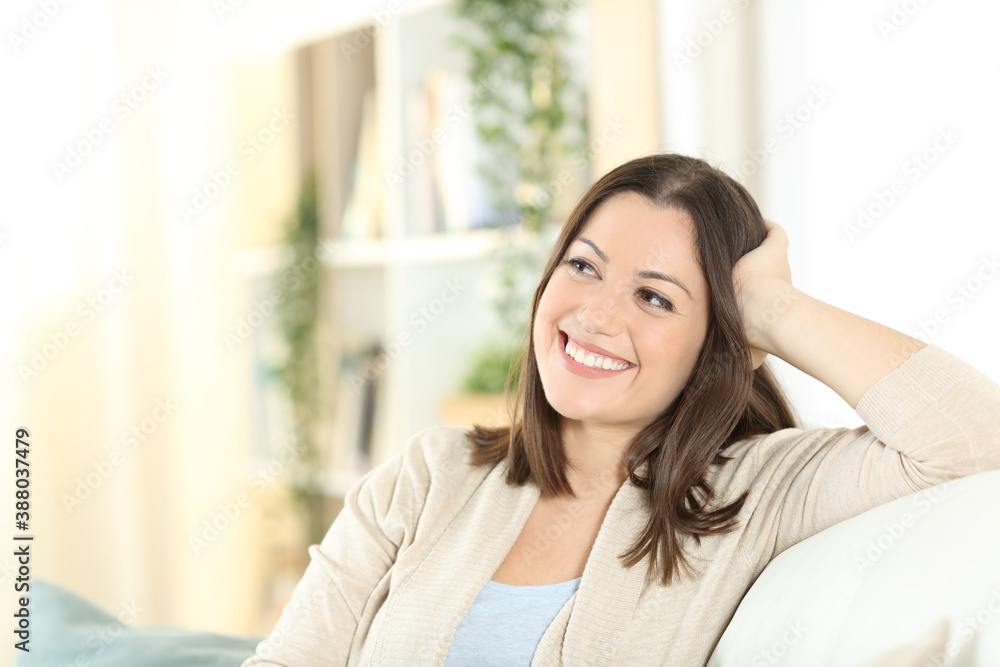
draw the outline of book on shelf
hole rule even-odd
[[[404,144],[397,155],[384,165],[381,161],[375,95],[374,90],[367,92],[364,100],[357,153],[352,171],[351,184],[340,228],[340,237],[346,240],[375,239],[383,234],[384,196],[402,196],[407,235],[424,235],[459,231],[486,226],[491,216],[486,187],[477,169],[484,149],[476,131],[475,108],[483,91],[470,85],[463,76],[440,68],[427,70],[423,85],[404,93],[403,110],[388,110],[402,115]]]
[[[363,102],[359,139],[357,152],[352,170],[351,185],[340,227],[340,236],[345,239],[369,239],[379,237],[382,233],[383,206],[382,201],[384,194],[381,175],[382,171],[379,159],[379,138],[376,101],[374,90],[369,90],[365,95]]]
[[[475,107],[477,94],[461,75],[439,68],[431,68],[426,74],[423,86],[409,91],[406,98],[405,141],[404,153],[393,167],[406,187],[407,234],[421,234],[454,232],[484,226],[490,214],[485,185],[477,172],[482,148],[476,132]]]
[[[383,349],[377,341],[348,346],[342,354],[339,365],[333,432],[332,452],[329,458],[331,467],[335,470],[362,474],[370,468],[379,370],[374,362]]]
[[[444,229],[439,192],[434,177],[434,172],[430,164],[431,160],[425,156],[425,152],[430,153],[434,145],[430,120],[430,101],[425,88],[416,88],[407,92],[405,101],[406,111],[406,136],[411,137],[411,145],[416,146],[416,152],[410,151],[391,168],[397,170],[389,177],[390,189],[401,189],[407,203],[407,213],[409,220],[408,234],[422,235],[439,233]]]

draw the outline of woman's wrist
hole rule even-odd
[[[793,306],[807,296],[785,280],[775,277],[761,277],[744,285],[742,289],[745,296],[744,304],[745,330],[750,346],[782,359],[778,346],[782,337],[781,328],[789,323],[789,316]]]
[[[820,381],[835,391],[853,408],[868,388],[926,344],[898,331],[831,305],[812,297],[782,281],[769,280],[753,288],[748,294],[752,319],[747,322],[748,337],[753,346],[779,358]]]

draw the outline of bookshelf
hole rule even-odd
[[[328,267],[341,269],[383,266],[391,264],[429,264],[454,261],[484,260],[502,244],[500,229],[481,229],[461,232],[417,235],[393,239],[340,240],[330,245],[331,256],[323,261]]]
[[[445,422],[443,406],[457,391],[474,353],[498,325],[492,306],[500,252],[506,242],[538,250],[551,245],[559,229],[555,225],[539,237],[487,227],[486,189],[474,178],[477,140],[469,104],[478,91],[464,81],[464,62],[447,41],[458,28],[448,2],[413,2],[374,31],[363,26],[343,30],[299,49],[300,104],[304,107],[303,160],[317,165],[323,257],[323,346],[330,353],[321,373],[328,379],[333,413],[317,442],[322,449],[326,491],[341,498],[363,473],[403,449],[411,436],[425,427]],[[245,261],[263,266],[278,260],[263,256]]]
[[[295,46],[300,165],[316,169],[321,244],[319,333],[321,342],[320,373],[325,416],[316,436],[327,494],[340,499],[363,474],[404,448],[411,436],[426,427],[447,422],[462,377],[471,366],[474,355],[499,326],[493,305],[502,252],[509,244],[544,255],[557,238],[560,223],[551,223],[537,236],[516,227],[490,228],[485,189],[474,176],[478,142],[470,105],[478,93],[475,86],[465,82],[463,56],[447,43],[460,28],[448,1],[408,1],[389,20],[365,24],[353,19]],[[290,253],[277,246],[246,251],[233,258],[234,270],[264,285],[281,271]],[[587,65],[576,54],[582,77]]]
[[[264,58],[277,51],[294,54],[293,82],[296,93],[299,172],[316,167],[321,240],[328,251],[319,266],[322,298],[319,310],[321,392],[328,415],[317,434],[328,508],[335,508],[364,472],[399,452],[419,429],[449,421],[491,423],[490,401],[453,400],[474,353],[499,324],[492,306],[504,238],[499,230],[482,227],[475,201],[475,188],[465,177],[472,173],[471,119],[437,148],[466,148],[466,167],[458,169],[462,184],[445,196],[432,182],[462,165],[462,151],[432,151],[446,160],[437,167],[424,150],[424,166],[390,185],[383,176],[388,172],[401,172],[400,159],[417,169],[421,157],[410,154],[447,115],[448,107],[476,90],[454,85],[464,68],[446,42],[455,25],[448,0],[401,0],[395,3],[326,3],[245,24],[239,36],[255,59],[261,57],[260,36],[268,35]],[[515,236],[514,244],[544,252],[552,247],[563,219],[595,173],[658,144],[658,134],[643,119],[657,105],[657,81],[635,75],[635,61],[655,63],[656,57],[636,35],[637,25],[653,29],[652,3],[641,3],[624,14],[613,0],[588,0],[560,5],[571,9],[569,59],[588,92],[590,173],[564,191],[564,206],[540,237]],[[232,272],[247,283],[248,303],[278,285],[291,253],[278,245],[244,251],[233,258]],[[262,462],[271,459],[269,451],[288,431],[282,409],[257,374],[262,391],[251,407],[259,435],[253,449]],[[278,614],[305,566],[301,548],[270,546],[274,580],[267,607]],[[373,341],[398,344],[398,351],[379,372],[372,396],[350,384],[350,363],[364,365],[364,352]],[[363,458],[358,447],[366,401],[370,401],[369,450]],[[420,91],[431,88],[445,109],[421,110]],[[269,361],[272,348],[257,334],[258,356]],[[606,137],[607,124],[621,120],[628,131]],[[442,294],[449,284],[462,286],[460,295]],[[358,169],[368,171],[367,185],[358,187]],[[277,617],[273,615],[261,628],[269,631]]]

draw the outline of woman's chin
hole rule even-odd
[[[551,406],[562,418],[575,420],[598,421],[606,421],[610,416],[607,409],[607,404],[585,402],[581,402],[578,395],[575,399],[557,400],[548,399]]]

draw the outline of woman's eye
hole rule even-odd
[[[565,263],[571,267],[571,269],[574,273],[585,274],[589,271],[592,274],[596,274],[592,266],[586,261],[579,258],[572,258],[565,260]]]
[[[667,311],[673,311],[674,309],[673,304],[668,300],[658,294],[657,293],[647,289],[643,289],[639,291],[640,298],[648,304],[655,308]]]
[[[673,312],[675,309],[673,305],[669,300],[657,293],[651,290],[642,288],[637,293],[642,301],[654,309],[666,312]],[[584,276],[597,276],[596,269],[588,262],[578,257],[574,257],[563,261],[569,267],[572,274]]]

